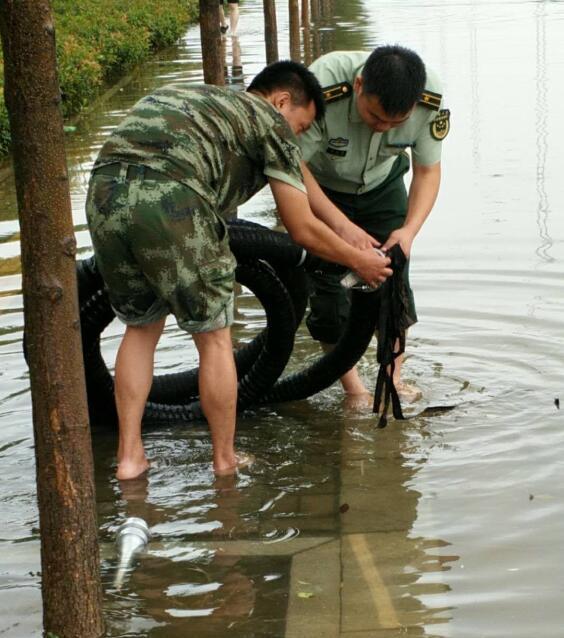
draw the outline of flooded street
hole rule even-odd
[[[103,579],[109,637],[381,638],[421,636],[437,638],[561,638],[563,634],[564,490],[564,380],[564,191],[559,146],[564,138],[564,43],[564,3],[555,1],[323,0],[326,13],[309,35],[313,56],[336,49],[369,49],[386,42],[412,47],[441,77],[453,127],[443,146],[443,180],[438,202],[414,244],[411,271],[420,322],[410,331],[405,376],[423,390],[423,399],[408,409],[411,418],[378,431],[373,415],[347,404],[338,384],[309,400],[258,409],[239,418],[239,446],[256,454],[257,464],[237,478],[214,479],[210,466],[211,446],[205,425],[147,429],[144,441],[153,466],[148,478],[120,486],[114,477],[115,433],[97,429],[93,434]],[[8,167],[0,178],[0,637],[25,638],[41,636],[40,559],[29,376],[22,354],[23,319],[17,218],[13,180]],[[77,121],[67,143],[74,219],[81,258],[91,254],[84,207],[89,170],[104,139],[137,99],[162,83],[201,80],[198,27],[191,27],[178,47],[162,52],[113,89]],[[262,0],[243,0],[238,39],[227,38],[227,67],[234,86],[250,79],[264,66]],[[153,536],[130,579],[120,591],[114,589],[116,530],[127,515],[146,519]],[[197,361],[191,341],[170,322],[157,352],[156,372],[184,370]],[[247,341],[265,326],[263,309],[247,290],[239,295],[235,340]],[[267,189],[239,209],[239,216],[273,227],[277,222]],[[318,349],[303,326],[298,334],[293,367],[318,355]],[[104,332],[103,354],[112,365],[122,328],[116,321]],[[287,2],[277,2],[281,57],[288,57]],[[377,372],[373,347],[359,365],[370,388]],[[417,416],[425,407],[454,408]]]

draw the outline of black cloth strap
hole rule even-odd
[[[378,413],[382,405],[381,415],[378,424],[379,429],[387,426],[387,414],[391,400],[393,413],[395,419],[404,419],[398,394],[393,382],[393,377],[395,366],[395,359],[405,352],[405,331],[409,324],[407,315],[408,301],[407,291],[403,277],[403,273],[407,260],[400,246],[396,244],[387,253],[391,260],[391,267],[394,273],[382,285],[379,291],[380,297],[380,312],[378,320],[378,336],[377,359],[380,366],[377,378],[374,396],[373,412]]]

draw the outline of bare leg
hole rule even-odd
[[[354,396],[368,394],[368,391],[365,386],[358,373],[356,366],[354,366],[339,379],[345,393],[350,396]],[[331,344],[322,343],[320,344],[325,353],[331,351],[335,346]]]
[[[421,390],[413,383],[405,383],[401,381],[401,373],[404,360],[404,354],[402,354],[396,358],[393,377],[394,385],[402,402],[411,403],[421,398],[422,394]],[[396,342],[395,349],[399,348],[399,342]]]
[[[396,389],[402,384],[401,379],[401,372],[403,364],[404,358],[404,354],[401,354],[395,359],[394,364],[393,382]],[[395,345],[395,349],[399,348],[399,339]]]
[[[237,384],[237,375],[233,355],[230,328],[224,328],[210,332],[198,333],[193,335],[199,354],[200,363],[199,370],[199,386],[202,408],[209,425],[213,448],[213,462],[214,470],[221,473],[231,470],[236,471],[238,461],[234,449],[234,441],[236,422]]]
[[[339,379],[346,394],[351,396],[369,394],[357,370],[356,365]]]
[[[339,378],[344,391],[349,397],[358,397],[371,394],[365,386],[359,374],[356,365]],[[404,355],[402,354],[395,359],[393,378],[394,384],[400,396],[409,402],[413,401],[420,397],[421,394],[417,387],[401,382],[401,373],[404,359]],[[325,344],[321,344],[324,351],[327,352],[333,349],[334,345]],[[399,340],[394,347],[399,349]]]
[[[219,15],[220,27],[223,34],[227,31],[227,23],[224,10],[223,5],[219,5]]]
[[[239,3],[228,3],[229,9],[230,32],[232,36],[237,36],[237,31],[239,19]]]
[[[154,353],[165,323],[163,319],[157,322],[142,326],[127,326],[116,360],[115,371],[115,389],[116,403],[119,421],[119,440],[117,456],[118,466],[116,477],[121,480],[132,479],[137,477],[149,468],[149,463],[146,458],[141,436],[141,421],[153,378]]]

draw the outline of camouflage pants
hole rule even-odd
[[[122,164],[113,164],[95,169],[90,182],[86,210],[97,264],[108,288],[110,301],[118,317],[129,326],[153,323],[172,312],[181,328],[191,333],[212,331],[231,325],[233,318],[233,295],[235,260],[230,250],[225,223],[208,203],[188,187],[161,174],[141,166]]]

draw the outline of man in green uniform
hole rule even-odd
[[[388,259],[349,245],[313,214],[309,206],[301,168],[301,153],[295,135],[303,132],[325,111],[319,82],[304,66],[291,62],[281,62],[268,66],[253,80],[246,94],[212,86],[168,85],[141,99],[103,145],[94,167],[87,199],[87,215],[97,262],[106,283],[113,309],[126,326],[115,365],[115,393],[119,420],[118,479],[135,478],[149,467],[141,439],[141,420],[152,381],[154,354],[167,315],[173,313],[180,327],[193,335],[200,359],[199,379],[201,404],[211,430],[214,469],[218,473],[232,472],[246,460],[236,455],[234,447],[237,383],[229,328],[233,320],[234,257],[230,251],[223,214],[236,208],[269,182],[282,220],[293,239],[312,253],[355,270],[369,285],[376,286],[391,274]]]
[[[449,111],[443,108],[440,84],[434,73],[427,69],[417,54],[401,46],[382,46],[371,52],[333,52],[319,58],[310,67],[324,89],[326,111],[299,140],[305,162],[327,197],[357,225],[368,232],[385,251],[398,243],[408,258],[413,240],[431,211],[439,190],[441,145],[449,130]],[[337,341],[344,327],[351,303],[337,276],[320,272],[311,276],[312,290],[307,324],[312,336],[328,348]],[[367,393],[355,367],[340,379],[346,392],[352,394]],[[361,232],[357,235],[349,228],[340,236],[361,248],[367,245],[366,236]],[[406,267],[405,275],[410,299],[407,322],[411,326],[417,319]],[[393,377],[400,395],[409,396],[409,388],[400,383],[401,359]],[[402,179],[410,164],[409,153],[412,159],[413,176],[408,194]]]

